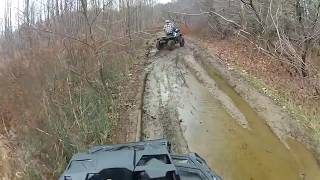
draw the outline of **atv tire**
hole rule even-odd
[[[185,43],[185,42],[184,38],[181,38],[180,43],[180,47],[184,47]]]
[[[173,40],[169,40],[168,42],[168,46],[167,44],[169,50],[174,50],[175,45],[175,41]]]
[[[157,41],[156,46],[157,49],[160,50],[164,47],[163,46],[160,42],[161,41]]]

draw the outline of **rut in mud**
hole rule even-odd
[[[205,158],[210,166],[214,170],[226,180],[253,180],[257,179],[272,180],[311,180],[320,179],[320,168],[312,153],[301,144],[283,135],[284,133],[274,133],[278,127],[276,123],[266,124],[275,120],[265,120],[221,78],[213,75],[200,65],[197,46],[193,45],[171,51],[164,51],[158,52],[150,59],[150,63],[147,68],[148,73],[143,101],[142,130],[142,140],[165,138],[172,142],[174,153],[196,152]]]

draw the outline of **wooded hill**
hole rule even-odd
[[[0,41],[1,52],[0,61],[0,113],[2,121],[1,135],[6,148],[3,152],[7,158],[2,160],[3,164],[0,169],[2,175],[9,179],[15,179],[19,177],[26,179],[50,179],[57,178],[64,169],[67,162],[75,152],[82,151],[94,145],[111,143],[112,131],[119,118],[120,109],[124,106],[120,102],[124,93],[124,87],[129,80],[130,69],[143,58],[146,40],[153,38],[151,28],[159,23],[162,5],[157,5],[155,0],[116,0],[47,0],[37,1],[29,0],[19,1],[21,9],[16,12],[15,1],[7,0],[3,28]]]

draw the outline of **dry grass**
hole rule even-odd
[[[227,40],[215,40],[214,43],[208,43],[208,46],[214,50],[217,54],[219,56],[226,61],[229,66],[235,66],[239,67],[243,70],[252,75],[258,78],[263,80],[267,86],[271,87],[283,96],[288,98],[292,101],[298,106],[306,110],[310,114],[314,115],[320,112],[320,94],[318,94],[317,89],[319,88],[320,84],[317,84],[317,78],[320,74],[314,74],[306,78],[301,77],[297,74],[293,74],[288,65],[282,63],[278,60],[270,57],[261,53],[253,46],[249,44],[238,39],[229,39]]]
[[[2,60],[0,79],[0,115],[2,122],[1,134],[9,142],[7,150],[10,150],[10,164],[9,169],[13,169],[9,175],[10,179],[15,179],[21,176],[25,179],[56,179],[64,169],[68,161],[74,153],[85,150],[94,145],[110,143],[113,126],[119,118],[119,101],[124,85],[127,81],[130,67],[134,64],[135,54],[139,53],[143,47],[143,40],[135,40],[136,48],[131,51],[128,50],[128,39],[118,40],[118,43],[126,45],[109,44],[98,49],[88,47],[80,43],[57,38],[51,47],[39,46],[28,49],[20,49],[16,47],[11,47],[5,50],[6,54]]]

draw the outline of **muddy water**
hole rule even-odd
[[[219,88],[227,94],[232,100],[236,106],[243,114],[249,123],[250,129],[246,129],[239,125],[225,109],[222,105],[198,80],[188,72],[185,76],[187,86],[183,87],[181,91],[180,105],[178,108],[179,115],[182,120],[182,128],[190,150],[198,153],[206,159],[211,167],[226,180],[316,180],[320,179],[320,169],[311,153],[299,143],[290,139],[288,143],[290,150],[276,137],[265,123],[249,105],[229,86],[212,70],[208,73],[216,82]]]

